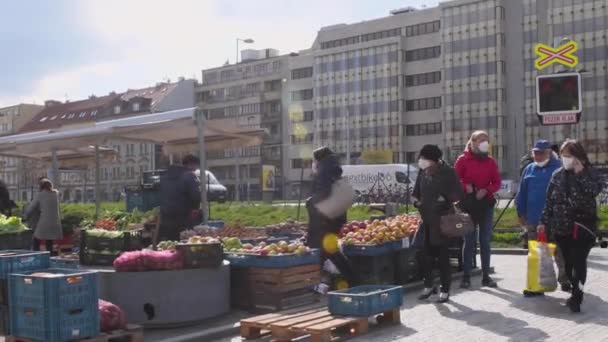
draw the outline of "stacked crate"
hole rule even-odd
[[[99,335],[98,286],[97,272],[85,272],[76,270],[60,269],[47,269],[41,271],[14,273],[9,276],[10,320],[11,335],[20,338],[34,341],[61,342],[76,340]]]
[[[8,278],[11,273],[44,269],[48,268],[50,264],[50,253],[46,252],[35,252],[27,250],[4,250],[0,252],[0,335],[7,335],[10,331],[10,312],[9,308],[10,300],[9,293]]]

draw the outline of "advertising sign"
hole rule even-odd
[[[266,192],[271,192],[275,191],[276,188],[275,183],[275,178],[276,170],[275,166],[271,165],[263,165],[262,168],[262,190]]]

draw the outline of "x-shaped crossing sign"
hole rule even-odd
[[[558,63],[568,67],[573,68],[578,64],[578,57],[573,54],[578,50],[578,44],[574,41],[570,41],[556,49],[543,44],[537,44],[535,47],[535,52],[539,57],[536,59],[535,64],[536,69],[541,70],[555,63]]]

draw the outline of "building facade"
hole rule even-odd
[[[37,176],[44,173],[41,169],[36,170],[35,163],[23,159],[4,156],[0,156],[0,179],[7,185],[11,199],[24,200],[23,191],[30,188]],[[0,135],[9,135],[17,132],[38,113],[44,108],[44,106],[31,104],[20,104],[18,105],[0,108]]]
[[[286,111],[288,94],[286,84],[289,76],[288,61],[289,56],[279,56],[276,50],[268,49],[264,50],[243,50],[243,60],[239,63],[202,71],[202,84],[196,88],[196,100],[198,105],[204,112],[208,120],[233,118],[241,127],[264,129],[266,134],[261,145],[248,147],[228,146],[222,151],[208,152],[207,157],[207,168],[229,189],[234,199],[238,183],[240,199],[260,199],[262,195],[261,177],[263,165],[274,166],[275,172],[276,195],[280,197],[284,188],[283,175],[283,133],[283,123]]]
[[[45,107],[31,120],[20,129],[20,133],[80,125],[90,122],[116,119],[124,117],[194,107],[194,90],[195,80],[180,79],[177,83],[163,82],[151,87],[140,89],[130,89],[123,93],[111,93],[105,96],[92,96],[84,100],[69,102],[47,101]],[[140,185],[143,172],[156,169],[161,159],[159,147],[148,143],[133,141],[114,140],[109,142],[107,147],[113,148],[114,153],[112,158],[103,162],[100,170],[101,176],[101,191],[100,196],[103,201],[120,201],[126,187]],[[94,188],[95,173],[91,158],[83,158],[76,160],[60,160],[60,168],[56,186],[60,191],[63,201],[74,202],[93,201],[95,197]],[[45,169],[43,175],[47,175]],[[49,167],[48,162],[45,167]]]

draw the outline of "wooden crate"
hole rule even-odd
[[[299,310],[295,309],[279,313],[264,315],[242,320],[240,324],[241,337],[248,339],[255,339],[264,336],[271,335],[273,340],[282,341],[290,341],[304,337],[309,336],[311,342],[328,342],[362,335],[368,332],[369,328],[368,317],[360,317],[336,316],[330,314],[325,307],[315,307],[307,310]],[[384,323],[400,323],[400,312],[398,308],[380,315],[378,321]]]
[[[235,267],[231,272],[231,301],[233,307],[253,311],[278,311],[313,303],[317,300],[317,296],[312,292],[312,287],[320,282],[320,265],[316,264],[277,269],[257,268],[247,268]]]
[[[117,330],[107,333],[103,333],[99,336],[91,338],[81,339],[83,340],[76,340],[79,342],[144,342],[143,333],[143,326],[129,324],[126,329],[122,330]],[[29,339],[11,336],[5,336],[5,342],[35,342]]]

